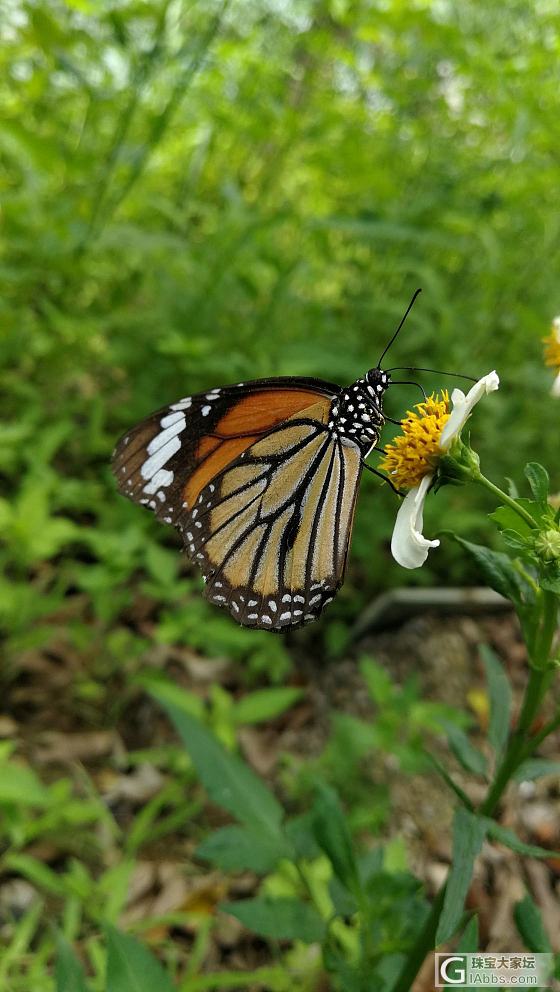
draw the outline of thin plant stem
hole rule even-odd
[[[499,500],[507,505],[513,510],[528,524],[531,529],[535,529],[537,525],[535,521],[529,513],[515,500],[493,483],[481,473],[477,473],[472,479],[487,489],[500,499]]]

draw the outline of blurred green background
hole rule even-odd
[[[179,559],[165,553],[179,542],[142,512],[116,496],[107,465],[116,436],[152,409],[207,386],[273,374],[317,375],[349,383],[375,362],[417,285],[425,290],[391,356],[391,364],[420,364],[478,375],[497,367],[503,389],[477,412],[472,438],[497,478],[517,475],[523,461],[535,456],[550,466],[557,451],[557,414],[541,364],[541,344],[559,301],[558,11],[547,3],[345,2],[113,2],[4,2],[3,6],[0,149],[2,196],[1,316],[3,414],[0,467],[9,489],[0,517],[10,550],[3,552],[2,613],[15,633],[49,638],[50,616],[68,596],[85,592],[84,609],[110,625],[148,576],[177,637],[189,629],[190,592],[178,593],[172,577]],[[348,583],[327,618],[354,617],[363,601],[388,583],[473,580],[449,545],[430,558],[430,572],[406,574],[393,565],[387,549],[396,505],[393,494],[368,477],[363,484]],[[447,491],[431,502],[428,526],[454,526],[467,536],[480,528],[473,492]],[[414,389],[394,389],[386,407],[395,417],[418,398]],[[423,376],[426,389],[455,381]],[[191,602],[197,623],[204,607]]]
[[[375,362],[418,285],[422,294],[391,356],[391,365],[425,365],[479,376],[497,367],[503,387],[476,410],[471,437],[491,478],[522,477],[521,466],[530,458],[545,463],[558,490],[558,405],[548,396],[552,375],[542,367],[541,340],[560,305],[559,10],[546,0],[461,0],[232,0],[228,3],[169,0],[3,0],[0,57],[0,323],[2,422],[0,429],[1,533],[0,619],[7,638],[1,681],[6,700],[31,652],[71,652],[74,678],[59,719],[85,727],[112,726],[132,697],[125,681],[155,645],[185,645],[206,657],[222,655],[245,662],[248,681],[282,679],[302,649],[318,660],[337,648],[365,603],[389,585],[477,582],[458,551],[447,540],[420,572],[406,573],[393,563],[388,549],[397,498],[374,478],[364,478],[346,586],[321,622],[285,639],[240,629],[201,598],[201,580],[187,567],[174,532],[116,494],[108,464],[118,434],[155,408],[201,389],[260,376],[297,374],[351,382]],[[451,527],[474,541],[487,534],[480,510],[492,508],[483,493],[447,488],[429,502],[426,528]],[[396,418],[419,397],[411,388],[393,389],[386,410]],[[454,387],[455,380],[423,375],[425,389]]]

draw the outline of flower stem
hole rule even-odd
[[[515,500],[479,472],[472,478],[481,485],[486,488],[512,509],[529,525],[532,530],[538,526],[532,516]]]

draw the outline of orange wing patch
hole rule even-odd
[[[224,437],[238,436],[249,431],[262,434],[294,415],[315,406],[325,411],[327,415],[332,401],[329,397],[317,401],[317,393],[310,390],[282,389],[256,392],[243,398],[218,421],[213,433]],[[311,413],[315,419],[322,419]]]
[[[200,493],[208,483],[260,437],[281,423],[300,414],[322,423],[327,423],[332,401],[328,396],[317,400],[317,393],[310,390],[264,390],[243,398],[218,421],[211,434],[204,436],[199,443],[196,456],[200,463],[190,477],[183,491],[183,500],[188,510],[192,509]]]

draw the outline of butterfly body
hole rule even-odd
[[[121,492],[179,530],[189,557],[202,569],[207,599],[228,611],[242,625],[279,631],[313,621],[333,598],[343,581],[358,486],[364,457],[376,445],[384,422],[382,400],[391,378],[375,368],[346,388],[317,379],[298,377],[257,380],[187,397],[149,416],[121,439],[113,455],[113,469]]]

